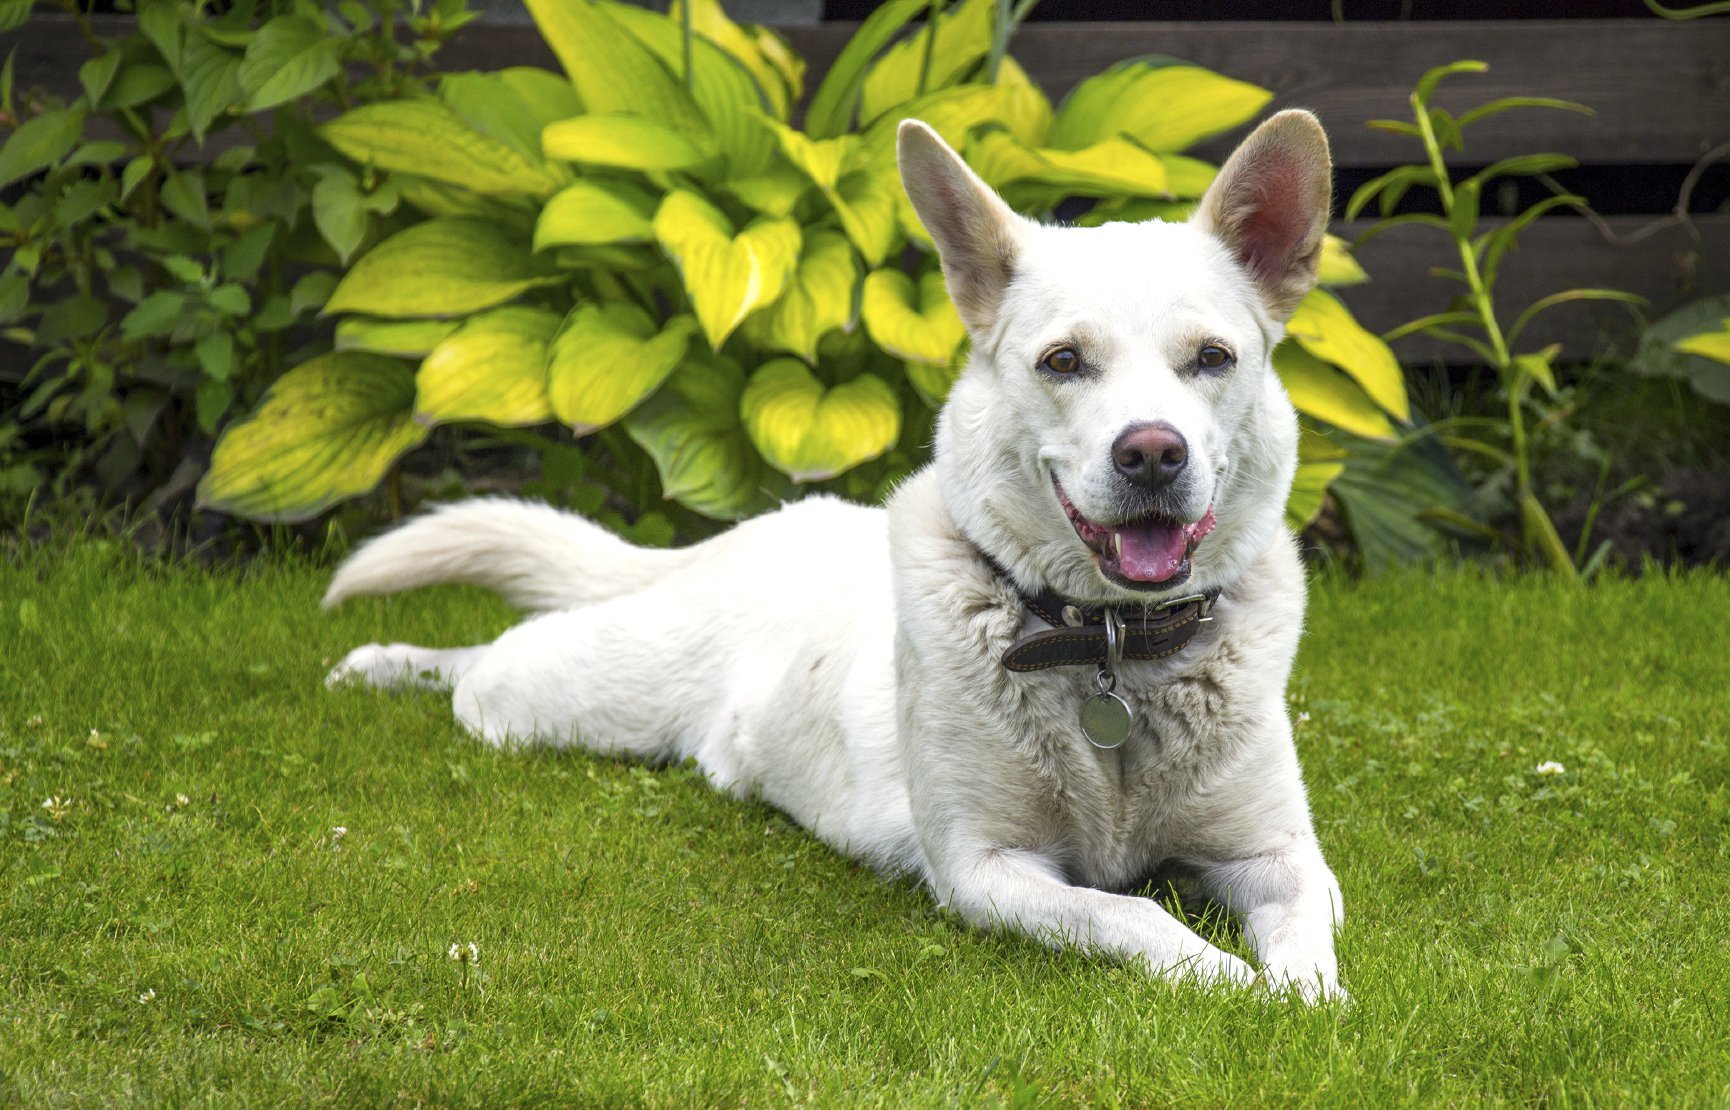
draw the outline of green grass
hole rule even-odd
[[[0,558],[0,1103],[550,1102],[967,1104],[993,1102],[1226,1105],[1472,1102],[1705,1105],[1730,1103],[1726,740],[1730,735],[1730,582],[1711,576],[1602,582],[1587,590],[1458,572],[1317,583],[1293,697],[1321,839],[1348,898],[1339,955],[1352,1006],[1309,1011],[1256,993],[1210,994],[1154,982],[1106,962],[965,929],[910,883],[885,881],[826,850],[768,808],[725,801],[685,770],[655,772],[578,755],[493,753],[461,736],[442,696],[322,690],[326,663],[367,639],[460,643],[495,635],[512,617],[489,598],[451,589],[318,612],[322,570],[269,563],[240,576],[142,563],[115,544],[86,540]],[[482,957],[467,976],[446,950],[473,941]],[[71,798],[56,820],[42,800]]]

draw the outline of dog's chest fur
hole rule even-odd
[[[1288,542],[1276,544],[1218,603],[1213,621],[1180,653],[1166,660],[1123,663],[1116,688],[1135,714],[1131,734],[1123,747],[1108,752],[1089,745],[1079,727],[1080,705],[1095,689],[1095,667],[1080,665],[1018,675],[1000,665],[1003,651],[1024,632],[1025,609],[1019,597],[948,518],[930,471],[909,482],[891,505],[891,543],[901,630],[898,649],[902,701],[918,707],[919,727],[943,729],[915,748],[954,764],[950,771],[1019,787],[1007,793],[1003,824],[1037,840],[1020,846],[1063,860],[1071,881],[1109,889],[1131,886],[1205,837],[1194,802],[1259,752],[1252,745],[1269,713],[1283,713],[1283,691],[1300,630],[1303,580]],[[914,767],[914,805],[919,807],[918,768]]]

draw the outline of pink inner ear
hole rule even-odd
[[[1298,162],[1290,158],[1268,157],[1263,165],[1258,166],[1253,180],[1244,183],[1244,201],[1234,237],[1240,258],[1258,278],[1280,279],[1291,271],[1311,230],[1319,199],[1311,195],[1310,177]]]

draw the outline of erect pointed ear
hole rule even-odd
[[[898,157],[903,186],[919,217],[938,247],[949,294],[964,323],[973,331],[987,330],[995,319],[1004,291],[1013,276],[1025,224],[935,131],[920,121],[909,119],[899,124]]]
[[[1220,238],[1252,275],[1270,312],[1283,321],[1315,284],[1331,205],[1331,161],[1326,136],[1315,116],[1303,110],[1286,110],[1265,121],[1234,152],[1200,202],[1193,223]]]

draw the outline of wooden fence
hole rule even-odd
[[[1730,19],[1678,23],[1637,20],[1320,23],[1034,23],[1019,31],[1012,53],[1055,100],[1086,77],[1126,58],[1155,53],[1186,59],[1274,91],[1273,108],[1298,105],[1317,111],[1329,129],[1337,164],[1347,171],[1373,171],[1415,159],[1412,141],[1365,127],[1367,119],[1405,117],[1410,87],[1424,69],[1469,57],[1489,63],[1489,73],[1455,80],[1436,101],[1454,109],[1500,96],[1542,94],[1592,105],[1595,116],[1536,110],[1509,111],[1474,126],[1468,138],[1467,164],[1481,165],[1516,154],[1552,151],[1576,157],[1584,166],[1691,167],[1730,153]],[[1506,263],[1499,295],[1512,307],[1572,285],[1605,285],[1646,296],[1658,310],[1703,293],[1730,289],[1730,213],[1679,215],[1662,211],[1592,220],[1562,215],[1542,221],[1523,236],[1521,251]],[[1454,264],[1450,244],[1430,228],[1402,228],[1367,242],[1359,253],[1372,283],[1346,291],[1345,298],[1367,325],[1382,330],[1442,308],[1453,287],[1429,271]],[[0,37],[0,54],[17,45],[17,82],[76,96],[76,71],[87,50],[75,27],[62,17],[38,15],[20,32]],[[440,55],[440,66],[456,70],[557,62],[532,27],[481,23],[465,29]],[[1532,342],[1564,341],[1583,356],[1600,327],[1625,331],[1626,310],[1579,304],[1555,311],[1528,332]],[[829,23],[779,28],[810,64],[808,86],[813,87],[857,25]],[[1415,337],[1395,347],[1409,361],[1453,355]],[[1199,154],[1219,160],[1238,136],[1207,143]],[[102,17],[104,32],[121,33],[125,17]],[[1364,231],[1362,222],[1335,227],[1351,240]]]

